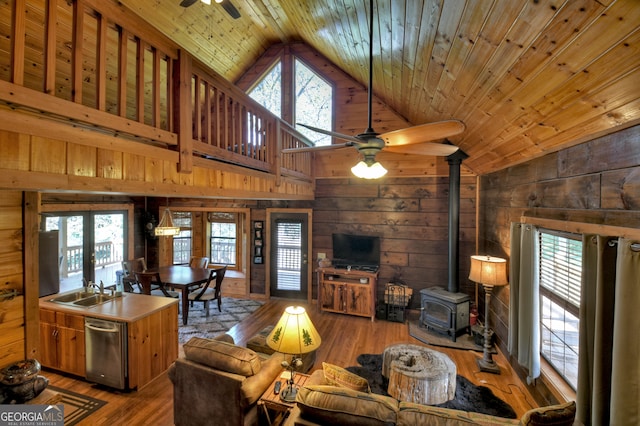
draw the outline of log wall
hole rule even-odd
[[[640,238],[640,125],[586,143],[481,177],[479,195],[479,239],[480,253],[510,258],[510,224],[524,219],[532,223],[540,223],[549,228],[579,232],[595,232],[607,235],[626,235]],[[509,286],[494,289],[492,296],[490,318],[500,346],[505,354],[509,322]],[[479,305],[484,312],[484,301]]]
[[[372,235],[381,237],[381,265],[379,273],[378,299],[383,298],[384,284],[392,280],[402,280],[414,290],[411,302],[412,307],[419,307],[419,290],[436,285],[446,287],[448,279],[448,177],[431,177],[415,178],[384,178],[370,183],[359,179],[317,179],[313,221],[313,259],[317,258],[317,253],[326,253],[328,258],[332,258],[332,233],[347,233],[361,235]],[[475,297],[475,285],[468,281],[469,257],[475,253],[476,201],[476,176],[463,175],[461,180],[460,237],[460,291]],[[315,281],[314,298],[318,287]]]

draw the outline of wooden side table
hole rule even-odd
[[[269,426],[273,426],[282,425],[284,421],[294,407],[296,403],[289,403],[284,401],[280,398],[280,394],[275,394],[274,392],[275,382],[282,381],[281,390],[287,386],[286,379],[280,376],[278,376],[265,391],[258,401],[258,410],[263,412],[265,420]],[[302,373],[296,373],[294,377],[294,385],[298,388],[304,386],[310,376]]]

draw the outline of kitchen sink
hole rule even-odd
[[[52,302],[82,307],[90,307],[113,300],[116,297],[105,294],[87,292],[83,289],[49,299]]]
[[[106,302],[114,299],[114,297],[109,295],[101,294],[96,294],[73,302],[74,305],[83,306],[88,306],[86,307],[92,306]]]
[[[49,300],[53,302],[64,303],[68,303],[77,301],[94,295],[94,294],[83,290],[82,291],[78,291],[71,293],[65,294],[51,299]]]

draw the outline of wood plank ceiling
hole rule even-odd
[[[471,157],[464,162],[476,173],[484,174],[640,123],[640,1],[630,0],[375,0],[374,5],[374,94],[414,125],[456,117],[468,126],[464,134],[450,139]],[[364,85],[368,82],[368,0],[231,0],[241,14],[240,19],[233,20],[220,5],[197,3],[187,9],[179,6],[180,0],[120,0],[127,6],[230,81],[238,80],[269,46],[278,43],[305,42]]]

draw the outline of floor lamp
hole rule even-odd
[[[478,367],[483,371],[496,374],[500,374],[499,366],[494,362],[490,351],[492,346],[490,336],[489,318],[490,300],[491,294],[494,286],[502,286],[508,284],[506,272],[506,260],[501,258],[488,256],[477,256],[471,256],[471,266],[469,280],[482,284],[485,291],[485,318],[483,358],[477,360]]]
[[[321,344],[321,338],[316,330],[304,308],[299,306],[289,306],[285,310],[281,318],[267,338],[267,345],[278,352],[293,355],[291,362],[283,361],[282,366],[289,369],[290,373],[287,382],[287,387],[280,392],[280,398],[284,401],[292,403],[296,400],[297,390],[294,384],[295,369],[302,365],[302,361],[300,355],[316,350]]]

